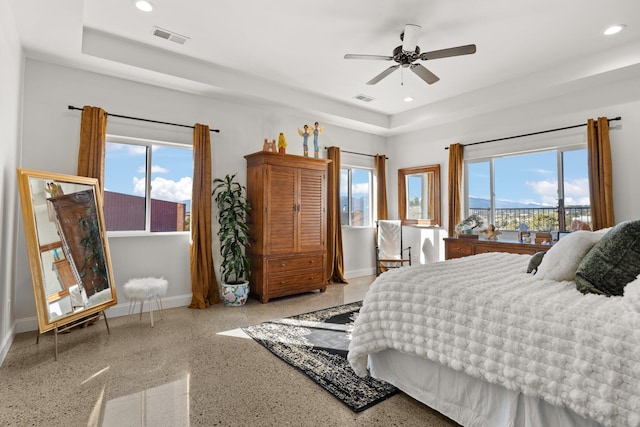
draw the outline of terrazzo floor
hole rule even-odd
[[[108,319],[112,334],[107,334],[104,321],[60,335],[58,361],[54,361],[53,334],[44,334],[36,346],[36,331],[17,335],[0,369],[0,426],[289,426],[458,426],[450,420],[402,393],[360,413],[355,413],[301,373],[275,357],[267,350],[252,340],[233,332],[242,326],[361,300],[372,281],[372,277],[351,279],[348,285],[330,285],[325,293],[312,293],[271,300],[267,305],[251,299],[244,307],[232,308],[217,305],[201,311],[184,308],[165,309],[163,320],[156,314],[155,327],[151,329],[148,312],[141,319],[136,315]]]

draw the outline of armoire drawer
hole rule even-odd
[[[270,293],[275,291],[296,288],[303,288],[312,285],[322,284],[323,280],[323,272],[320,268],[320,270],[290,274],[274,275],[269,276],[267,280],[267,288]]]
[[[275,258],[267,260],[267,270],[269,275],[298,270],[303,270],[322,269],[323,263],[323,256],[321,255],[308,255],[284,258]]]

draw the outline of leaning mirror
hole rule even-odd
[[[104,222],[101,199],[97,179],[23,169],[17,169],[24,226],[40,334],[54,329],[56,336],[56,357],[57,353],[57,333],[62,332],[67,325],[81,323],[104,315],[104,310],[117,303]]]
[[[398,169],[398,180],[399,216],[404,225],[414,225],[440,226],[440,165],[431,165],[412,168]]]

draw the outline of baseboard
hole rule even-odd
[[[12,344],[15,333],[16,335],[15,328],[15,323],[6,335],[7,336],[2,337],[2,343],[0,346],[0,366],[1,366]]]
[[[356,270],[345,272],[345,278],[348,279],[360,277],[367,276],[375,275],[375,267],[371,268]]]
[[[167,297],[162,298],[162,306],[166,309],[188,306],[191,302],[192,297],[191,293],[183,295]],[[30,331],[38,330],[38,322],[36,316],[25,318],[17,319],[15,325],[15,334]],[[113,318],[128,315],[130,303],[126,299],[122,300],[116,305],[106,310],[106,314],[107,318]],[[149,305],[145,304],[143,311],[148,313]],[[8,348],[13,340],[13,334],[11,340],[6,350],[8,353]],[[4,360],[2,356],[0,360]]]

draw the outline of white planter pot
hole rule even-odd
[[[247,300],[249,293],[249,282],[247,281],[241,284],[230,284],[222,283],[221,288],[221,297],[223,301],[226,306],[241,306],[245,304]]]

